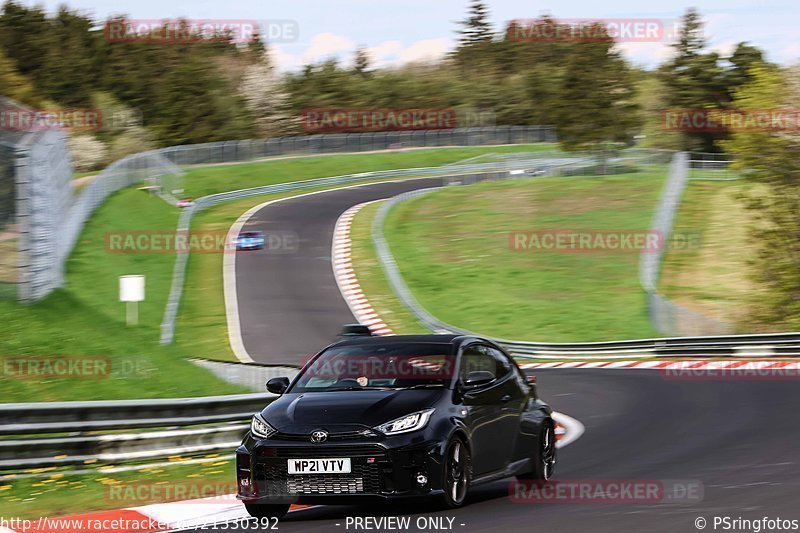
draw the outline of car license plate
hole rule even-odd
[[[288,474],[326,474],[347,473],[351,473],[351,460],[348,458],[332,458],[328,459],[288,459]]]

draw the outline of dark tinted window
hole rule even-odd
[[[397,343],[371,344],[336,346],[329,349],[304,368],[292,392],[321,392],[325,391],[438,386],[449,386],[453,377],[455,362],[451,344],[423,343]]]
[[[513,366],[506,355],[498,349],[490,347],[484,347],[484,349],[488,354],[492,356],[497,363],[498,374],[497,375],[498,377],[502,377],[506,375],[512,371]]]
[[[460,370],[460,377],[463,381],[470,372],[479,371],[486,371],[491,373],[495,378],[500,377],[506,373],[502,368],[497,360],[488,352],[484,346],[476,345],[469,345],[463,352]]]

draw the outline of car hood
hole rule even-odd
[[[262,412],[264,418],[279,431],[291,433],[301,433],[321,428],[351,426],[355,425],[373,427],[420,410],[433,406],[446,390],[442,389],[428,390],[386,391],[346,391],[285,394],[266,407]]]

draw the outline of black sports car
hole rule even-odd
[[[353,504],[407,497],[438,497],[448,507],[462,506],[469,486],[515,475],[520,479],[549,480],[556,462],[555,434],[551,408],[537,397],[536,389],[506,352],[485,338],[453,335],[423,335],[419,336],[352,336],[329,346],[309,361],[290,384],[288,378],[273,378],[266,384],[269,391],[282,395],[253,418],[251,428],[237,452],[238,497],[253,517],[283,517],[291,504]]]

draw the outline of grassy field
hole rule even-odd
[[[603,231],[618,233],[647,230],[666,174],[664,168],[647,171],[599,178],[552,178],[482,183],[474,186],[445,189],[398,205],[388,215],[386,234],[404,276],[420,302],[439,319],[471,330],[498,337],[558,342],[568,342],[656,336],[647,318],[644,294],[638,282],[639,252],[592,251],[588,253],[566,253],[538,250],[512,251],[508,233],[518,231],[557,232],[563,230]]]
[[[735,324],[747,329],[746,323],[750,304],[757,288],[749,276],[752,269],[748,259],[755,255],[758,248],[747,233],[753,221],[753,213],[745,208],[741,195],[752,188],[744,181],[690,181],[679,210],[674,229],[676,234],[698,235],[697,243],[684,250],[671,250],[665,255],[659,289],[664,294],[675,302],[706,315]]]
[[[197,464],[179,464],[184,458],[172,458],[173,464],[164,466],[143,467],[137,470],[115,472],[106,466],[80,473],[68,470],[49,468],[33,470],[14,475],[0,476],[0,506],[4,518],[14,517],[33,520],[43,517],[53,517],[73,515],[86,512],[133,507],[166,501],[193,499],[199,495],[220,496],[236,493],[234,463],[230,456],[207,455],[207,461]]]
[[[159,328],[166,301],[174,257],[170,254],[134,254],[108,253],[106,246],[107,231],[174,231],[178,212],[160,200],[133,189],[116,194],[100,208],[87,226],[66,266],[66,286],[39,303],[27,306],[7,301],[0,302],[0,320],[4,325],[4,335],[0,336],[0,355],[4,361],[0,390],[4,402],[81,400],[193,396],[245,392],[242,388],[222,382],[206,371],[196,367],[181,357],[175,348],[158,346]],[[90,357],[106,364],[96,372],[62,377],[50,374],[21,373],[13,363],[42,360],[53,356],[80,358]],[[139,326],[126,327],[124,305],[118,301],[118,275],[141,274],[146,275],[146,300],[139,306]]]
[[[187,172],[183,179],[185,195],[192,198],[225,191],[314,178],[364,172],[405,168],[437,166],[456,162],[487,153],[504,153],[552,150],[555,145],[542,143],[531,145],[515,145],[492,147],[468,147],[421,149],[363,154],[326,155],[303,157],[289,157],[270,161],[238,164],[223,164],[192,169]]]

